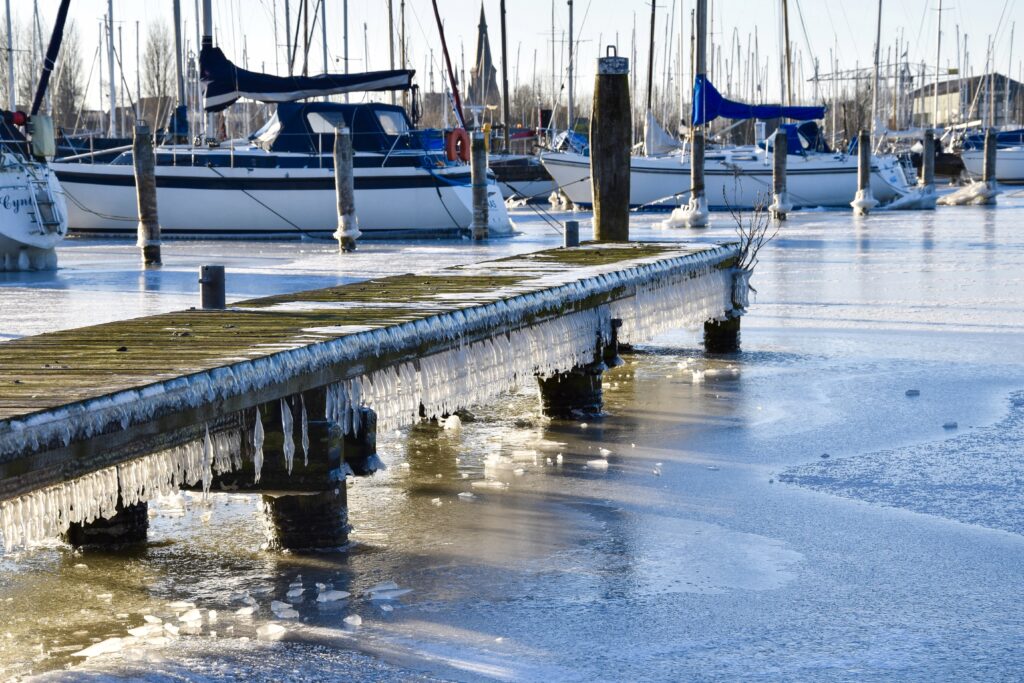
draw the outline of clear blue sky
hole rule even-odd
[[[804,59],[803,74],[811,75],[810,53],[818,57],[822,71],[828,71],[829,49],[835,49],[842,69],[871,62],[877,5],[869,0],[855,3],[841,0],[788,0],[792,13],[790,35]],[[941,64],[956,64],[956,29],[967,33],[975,73],[983,72],[988,36],[994,35],[996,70],[1006,72],[1009,64],[1011,23],[1017,22],[1012,75],[1017,78],[1024,53],[1024,0],[943,0],[943,36]],[[620,54],[630,55],[634,22],[640,59],[634,67],[645,71],[650,5],[642,0],[575,0],[575,26],[579,41],[577,90],[585,97],[589,92],[599,45],[618,42]],[[213,0],[217,41],[231,59],[242,63],[243,37],[247,39],[250,69],[284,70],[284,0],[276,0],[280,47],[274,51],[274,0]],[[551,84],[551,0],[507,0],[510,78],[525,83],[533,79],[535,51],[537,79],[543,83]],[[772,59],[766,86],[769,95],[778,93],[778,0],[711,0],[715,43],[729,43],[739,36],[743,55],[756,29],[761,60]],[[935,63],[937,0],[884,0],[882,23],[883,57],[899,36],[908,45],[910,61]],[[387,0],[349,0],[350,60],[352,70],[379,69],[388,67]],[[172,0],[114,0],[114,15],[123,32],[126,80],[134,85],[136,22],[141,22],[143,41],[148,23],[162,17],[170,26]],[[429,49],[434,47],[436,64],[440,66],[440,50],[430,0],[406,0],[407,30],[411,67],[419,70],[418,81],[426,85],[425,62]],[[458,63],[464,48],[467,71],[473,60],[480,0],[438,0],[454,60]],[[89,73],[98,39],[99,25],[107,7],[107,0],[72,0],[71,16],[82,37],[84,70]],[[658,0],[658,80],[662,79],[666,23],[675,3],[674,45],[678,45],[680,13],[688,17],[695,0]],[[328,50],[333,67],[341,71],[342,41],[342,0],[327,0]],[[499,0],[484,0],[496,63],[499,59]],[[568,24],[567,0],[555,0],[556,40],[561,41]],[[58,0],[38,0],[45,34],[49,33]],[[195,41],[195,0],[181,0],[189,39]],[[319,29],[310,55],[311,73],[322,72],[322,54]],[[17,0],[11,4],[15,18],[27,23],[33,3]],[[89,89],[90,105],[98,104],[98,77],[94,70]],[[291,0],[293,20],[302,0]],[[400,0],[394,0],[396,23]],[[369,59],[364,61],[364,45],[368,45]]]

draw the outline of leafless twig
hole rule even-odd
[[[771,230],[772,223],[767,208],[769,201],[769,196],[765,193],[759,192],[756,197],[753,208],[745,222],[743,212],[731,205],[725,192],[723,191],[725,203],[736,224],[736,230],[740,243],[740,252],[737,264],[738,269],[752,271],[759,261],[758,256],[761,249],[774,239],[780,233],[778,224]]]

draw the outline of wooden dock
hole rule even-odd
[[[236,416],[280,401],[282,415],[304,392],[321,391],[325,399],[311,408],[309,419],[336,423],[347,433],[358,430],[359,408],[372,408],[381,427],[397,427],[484,401],[515,385],[601,362],[602,348],[618,339],[635,344],[661,331],[736,315],[732,301],[737,245],[698,245],[675,243],[589,244],[574,249],[555,249],[417,275],[400,275],[330,288],[236,302],[224,311],[190,310],[44,334],[0,344],[0,517],[9,535],[34,536],[11,527],[39,514],[53,517],[37,524],[41,533],[104,516],[112,504],[87,512],[61,501],[69,486],[87,480],[117,497],[118,478],[123,502],[136,503],[158,492],[154,483],[136,483],[132,496],[125,495],[126,467],[229,429],[238,430],[239,448],[251,455],[253,422]],[[225,457],[198,449],[203,462],[170,467],[181,471],[161,474],[164,486],[194,484],[196,466],[209,472],[213,458],[222,471],[239,462],[239,454]],[[306,398],[302,399],[302,422],[306,422]]]

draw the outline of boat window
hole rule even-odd
[[[409,130],[406,119],[402,112],[396,111],[378,111],[376,114],[379,122],[385,133],[390,136],[394,136],[406,134]]]
[[[347,126],[343,113],[339,112],[334,112],[327,111],[323,112],[311,112],[307,116],[311,131],[315,134],[329,134],[333,135],[336,127]]]

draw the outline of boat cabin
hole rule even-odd
[[[251,135],[250,141],[270,153],[331,154],[333,150],[335,127],[347,125],[350,129],[355,152],[388,154],[408,150],[424,151],[419,134],[402,107],[375,102],[352,104],[328,102],[287,102],[278,104],[276,113],[263,127]]]

